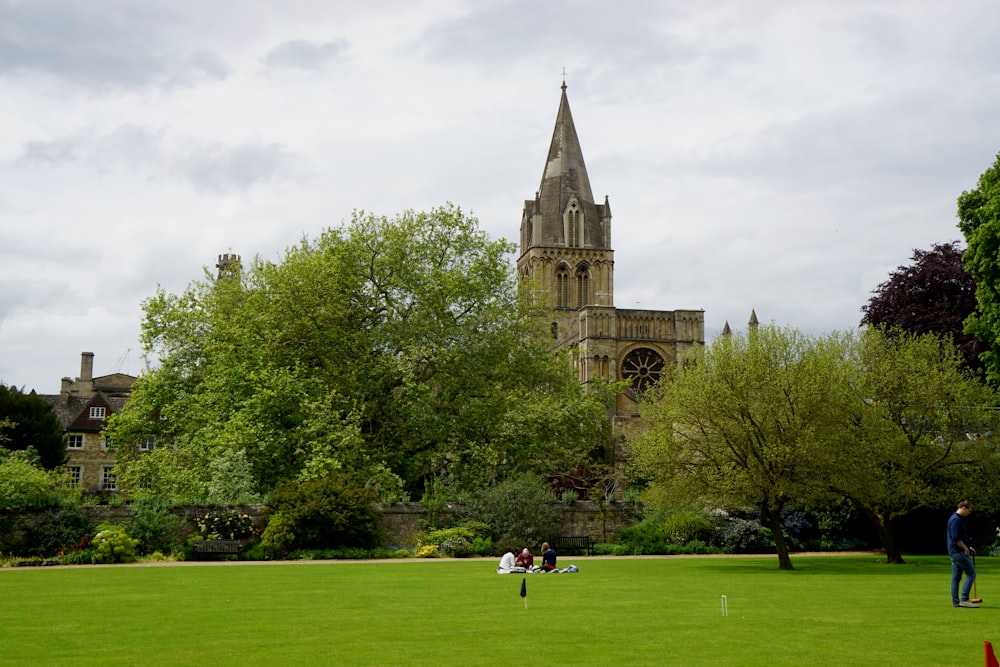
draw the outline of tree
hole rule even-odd
[[[256,260],[237,273],[195,283],[179,296],[161,291],[144,303],[143,342],[147,353],[160,359],[158,368],[137,379],[129,405],[110,420],[108,431],[119,447],[120,483],[156,488],[176,498],[206,498],[214,461],[227,457],[249,467],[254,492],[265,493],[282,480],[319,478],[341,469],[391,488],[387,474],[403,480],[409,493],[419,491],[427,480],[457,470],[476,470],[476,483],[519,472],[573,467],[607,436],[607,416],[599,397],[583,390],[566,359],[551,352],[537,317],[519,300],[508,242],[489,240],[472,218],[450,205],[425,213],[406,212],[391,219],[357,212],[349,223],[289,249],[280,264]],[[155,435],[158,448],[149,456],[137,456],[136,443]]]
[[[803,501],[818,494],[816,481],[826,474],[823,453],[839,426],[843,369],[841,336],[810,339],[797,331],[768,326],[744,335],[724,335],[683,361],[675,373],[661,380],[662,397],[654,398],[644,406],[643,416],[650,427],[631,443],[634,470],[668,498],[698,499],[726,506],[758,506],[775,543],[780,569],[793,569],[779,514],[788,501]]]
[[[877,287],[868,303],[862,307],[861,325],[882,325],[888,329],[896,328],[916,334],[937,334],[946,337],[960,348],[967,368],[982,373],[984,366],[979,357],[985,348],[974,335],[964,332],[964,321],[976,310],[976,284],[971,274],[966,271],[957,241],[945,244],[934,244],[930,250],[913,249],[911,266],[899,266],[888,279]]]
[[[3,431],[4,438],[0,440],[2,446],[12,451],[27,450],[30,446],[37,453],[40,465],[48,471],[64,464],[66,456],[66,448],[62,427],[55,412],[50,404],[33,392],[25,394],[16,387],[9,387],[0,383],[0,427]],[[7,420],[8,425],[4,428],[3,420]]]
[[[894,522],[917,508],[941,506],[978,489],[976,467],[992,458],[995,445],[991,434],[996,431],[995,392],[964,368],[962,354],[947,338],[931,334],[921,335],[871,326],[851,341],[854,395],[849,404],[849,416],[836,447],[831,451],[830,486],[853,501],[877,528],[889,563],[904,563],[893,533]]]
[[[966,240],[967,248],[964,257],[966,269],[976,281],[976,293],[977,309],[965,322],[965,330],[979,339],[987,349],[980,355],[985,365],[987,376],[995,385],[1000,383],[1000,263],[998,259],[1000,255],[1000,153],[995,162],[980,176],[977,188],[962,193],[958,199],[958,225]]]

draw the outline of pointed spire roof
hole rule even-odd
[[[561,98],[547,160],[539,190],[543,200],[543,210],[546,196],[554,198],[558,195],[558,208],[560,212],[564,209],[571,195],[576,194],[578,198],[589,204],[595,204],[580,144],[567,97],[567,86],[564,80],[561,87]]]
[[[758,328],[759,324],[758,318],[754,308],[752,310],[748,324],[748,328],[755,330]]]
[[[610,206],[606,197],[605,202],[599,205],[595,202],[580,143],[566,93],[567,85],[563,80],[559,107],[540,185],[534,201],[525,201],[525,215],[536,219],[540,228],[534,238],[540,245],[565,245],[563,218],[571,199],[575,197],[582,211],[585,228],[583,246],[593,248],[609,248],[610,240],[609,226],[610,220]]]

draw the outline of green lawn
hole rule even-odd
[[[55,568],[0,569],[0,665],[204,665],[617,665],[982,665],[984,640],[1000,642],[1000,560],[979,557],[981,609],[952,609],[948,591],[950,568],[946,557],[910,557],[904,566],[887,566],[873,556],[792,557],[796,572],[779,572],[775,558],[561,558],[560,565],[578,564],[579,574],[527,575],[527,610],[519,594],[522,576],[493,574],[494,561],[457,560]],[[727,595],[729,616],[721,616],[721,595]]]

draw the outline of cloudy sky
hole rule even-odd
[[[177,293],[226,252],[278,260],[287,246],[348,219],[355,208],[386,215],[453,202],[475,215],[489,234],[517,240],[521,208],[539,186],[564,74],[595,197],[611,197],[618,307],[705,309],[707,339],[716,337],[726,321],[742,330],[753,308],[762,320],[818,333],[855,327],[872,290],[919,248],[959,239],[954,204],[1000,152],[1000,61],[996,47],[1000,2],[907,0],[714,0],[600,0],[208,0],[0,0],[0,383],[56,394],[61,376],[79,376],[81,351],[95,352],[95,374],[140,373],[144,365],[138,338],[142,301],[160,287]]]

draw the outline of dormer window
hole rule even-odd
[[[582,244],[582,212],[577,201],[573,198],[567,208],[564,219],[566,231],[567,246],[572,247],[580,247]]]
[[[90,407],[89,412],[89,418],[95,420],[103,420],[106,415],[106,407]]]

